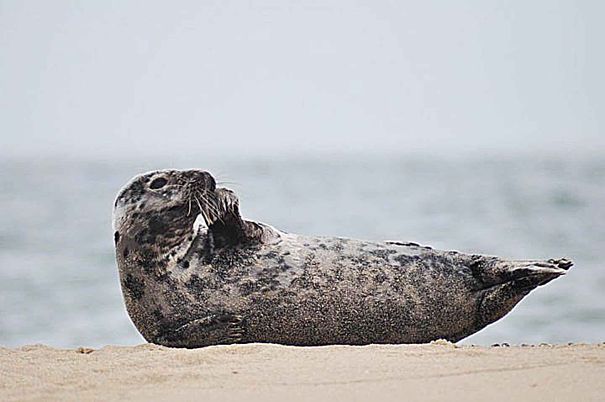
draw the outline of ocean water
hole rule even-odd
[[[414,241],[438,248],[519,258],[570,257],[576,264],[568,274],[531,293],[509,315],[462,342],[473,344],[559,342],[605,342],[605,158],[510,157],[506,158],[371,157],[353,156],[284,159],[252,158],[159,158],[135,161],[111,160],[12,159],[0,161],[0,340],[2,347],[44,342],[56,347],[97,346],[108,344],[132,345],[144,342],[128,318],[122,300],[112,242],[111,213],[113,198],[122,185],[137,173],[160,168],[202,168],[211,171],[222,185],[236,190],[245,217],[265,222],[289,232],[380,240]]]

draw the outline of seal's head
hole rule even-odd
[[[175,216],[187,216],[193,221],[202,210],[202,204],[206,203],[211,199],[216,187],[215,179],[207,172],[199,170],[160,170],[142,174],[135,177],[121,189],[115,201],[113,212],[113,226],[116,231],[140,221],[149,223],[162,217]]]
[[[207,172],[199,170],[162,170],[142,174],[132,179],[119,193],[114,203],[113,218],[114,239],[118,260],[128,258],[140,265],[150,266],[149,261],[164,261],[181,257],[183,250],[187,250],[201,235],[215,248],[260,242],[275,238],[273,232],[258,224],[245,221],[240,216],[238,199],[232,191],[224,188],[217,188],[214,178]],[[206,225],[194,225],[200,215]]]

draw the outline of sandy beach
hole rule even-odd
[[[85,348],[63,350],[41,345],[26,346],[16,349],[0,348],[0,400],[175,400],[314,400],[584,400],[602,400],[605,390],[605,344],[554,346],[550,345],[499,347],[458,346],[442,341],[426,345],[373,345],[361,347],[339,346],[305,348],[263,344],[220,346],[194,350],[173,349],[147,344],[131,347],[108,346],[97,350]]]

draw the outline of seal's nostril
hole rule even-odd
[[[216,187],[215,181],[211,174],[205,171],[197,170],[192,170],[185,173],[188,179],[189,183],[193,185],[199,189],[214,191]]]

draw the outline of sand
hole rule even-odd
[[[236,401],[405,400],[454,400],[477,401],[522,400],[605,400],[605,345],[484,347],[458,346],[442,341],[427,345],[373,345],[360,347],[338,346],[304,348],[262,344],[219,346],[194,350],[172,349],[148,344],[132,347],[108,346],[98,350],[87,349],[63,350],[37,345],[12,349],[0,348],[0,400],[173,400]]]

